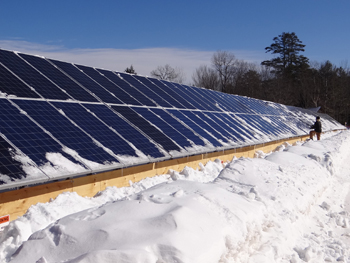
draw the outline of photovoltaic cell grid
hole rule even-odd
[[[0,102],[0,121],[1,133],[21,151],[37,164],[42,165],[49,161],[45,158],[46,152],[57,152],[62,153],[62,147],[52,138],[46,133],[34,122],[26,116],[27,112],[21,112],[7,100],[1,99]],[[33,101],[23,101],[27,103],[33,103]]]
[[[163,133],[153,125],[146,120],[146,119],[142,117],[130,107],[116,106],[112,106],[113,110],[114,110],[125,117],[126,119],[140,129],[144,133],[146,134],[154,141],[159,145],[163,147],[166,151],[180,151],[181,149],[180,147],[165,134]]]
[[[84,104],[84,107],[89,110],[99,118],[107,125],[112,128],[123,138],[124,138],[131,143],[146,155],[152,158],[161,158],[165,156],[161,151],[155,144],[151,142],[147,135],[136,129],[128,122],[118,115],[114,113],[111,109],[104,105],[88,104]]]
[[[66,100],[70,98],[66,93],[62,92],[59,87],[42,74],[29,64],[27,63],[15,53],[7,51],[1,51],[1,63],[10,70],[16,75],[23,81],[27,84],[28,88],[33,90],[44,98],[51,99]],[[18,96],[17,90],[15,88],[10,95]],[[30,93],[25,97],[30,97]]]
[[[249,145],[306,134],[317,113],[302,109],[235,95],[231,95],[215,91],[172,82],[69,63],[0,49],[0,190],[25,181],[23,185],[40,180],[51,180],[130,166],[134,165]],[[325,130],[339,129],[344,127],[327,115],[321,115]]]
[[[56,89],[56,92],[60,92],[67,93],[73,99],[83,101],[93,101],[97,102],[98,100],[95,98],[88,92],[69,77],[48,61],[44,59],[38,57],[22,54],[19,55],[23,58],[42,73],[46,76],[52,81],[59,87],[60,87],[60,91]]]
[[[47,102],[43,101],[15,100],[16,104],[55,138],[65,146],[77,152],[82,159],[88,160],[97,164],[103,164],[106,162],[110,163],[119,161],[115,158],[94,142],[93,138],[89,136],[89,133],[83,130],[64,115],[64,111],[60,111]]]
[[[0,174],[4,175],[0,180],[0,184],[4,184],[15,181],[16,180],[22,179],[26,177],[25,173],[21,167],[21,163],[20,162],[13,159],[14,150],[13,148],[4,138],[0,137],[0,164],[1,162],[0,170]],[[42,176],[45,177],[44,173]]]
[[[144,108],[136,108],[136,107],[132,109],[135,111],[149,122],[157,126],[161,131],[163,133],[171,139],[176,142],[182,147],[184,148],[189,147],[191,147],[191,142],[183,135],[174,128],[174,127],[170,125],[176,122],[176,119],[170,120],[171,117],[170,114],[166,121],[161,118],[153,113],[150,109]]]
[[[1,64],[0,65],[0,89],[2,93],[14,95],[19,97],[40,98],[40,96],[32,90],[30,89],[28,85],[27,85],[19,79],[14,77],[14,75],[9,71]]]
[[[156,103],[136,88],[121,78],[119,73],[117,73],[105,70],[97,70],[99,71],[107,78],[126,93],[133,97],[135,99],[142,105],[147,106],[157,106]]]
[[[150,111],[160,118],[165,122],[172,127],[178,132],[184,136],[189,141],[195,145],[200,146],[205,146],[205,144],[202,138],[196,134],[193,130],[189,129],[180,122],[175,118],[170,115],[167,111],[160,109],[151,109]]]

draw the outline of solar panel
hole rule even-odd
[[[104,105],[92,104],[84,104],[84,106],[109,126],[112,128],[128,141],[134,145],[142,152],[147,155],[151,158],[161,158],[165,156],[160,150],[157,145],[151,142],[145,135],[135,128],[125,120],[120,117],[114,112],[110,109]]]
[[[152,100],[146,96],[137,89],[132,86],[121,78],[119,73],[115,74],[114,72],[104,70],[96,69],[100,72],[121,89],[126,93],[127,93],[135,99],[142,105],[149,106],[157,106],[157,104]]]
[[[164,83],[172,86],[175,92],[179,94],[179,96],[184,97],[186,101],[187,101],[192,105],[194,109],[206,110],[206,108],[201,105],[196,99],[194,95],[189,92],[186,88],[177,83],[173,83],[164,81],[161,81]]]
[[[243,115],[239,117],[241,118],[247,122],[249,126],[250,126],[254,129],[255,133],[259,134],[260,136],[269,135],[278,137],[278,134],[275,129],[271,126],[269,122],[265,121],[261,118],[256,118],[256,116],[254,115]],[[263,128],[265,132],[266,133],[262,133],[261,131],[261,128]]]
[[[97,102],[98,100],[89,93],[70,78],[59,70],[59,69],[45,59],[33,56],[22,54],[18,54],[34,67],[46,76],[51,80],[64,92],[68,93],[71,98],[82,101],[93,101]]]
[[[43,127],[48,131],[59,141],[65,146],[75,151],[77,154],[76,158],[81,159],[86,165],[88,161],[90,166],[95,164],[89,163],[93,162],[97,164],[106,164],[119,163],[116,158],[109,154],[104,149],[97,145],[95,141],[85,132],[76,125],[71,122],[64,114],[53,107],[48,103],[43,101],[16,100],[16,104]],[[41,152],[45,154],[45,151]]]
[[[251,109],[247,103],[246,98],[235,95],[231,95],[233,96],[226,96],[226,98],[232,103],[230,104],[234,106],[234,109],[230,111],[232,112],[237,113],[255,114],[255,112]]]
[[[286,132],[286,131],[281,128],[283,127],[280,122],[278,124],[276,123],[277,119],[272,115],[268,116],[261,117],[255,116],[256,121],[259,121],[262,126],[266,125],[270,126],[270,128],[274,134],[278,137],[280,137],[287,133]]]
[[[154,91],[147,87],[131,75],[124,73],[119,73],[119,74],[123,80],[127,82],[146,96],[151,99],[158,105],[164,107],[172,107],[172,105],[170,104]]]
[[[182,107],[178,107],[181,108],[183,107],[189,109],[194,109],[195,107],[186,100],[187,99],[181,96],[176,92],[174,91],[174,87],[169,86],[171,85],[166,85],[166,83],[154,78],[147,77],[147,79],[156,85],[170,96],[179,103],[180,103]],[[174,107],[177,104],[173,104]],[[139,79],[142,80],[142,78]]]
[[[59,87],[49,80],[42,74],[36,70],[17,55],[13,52],[5,51],[0,49],[1,63],[9,69],[21,79],[28,85],[45,98],[49,99],[53,99],[66,100],[71,98],[68,95],[60,90]]]
[[[295,127],[290,126],[288,122],[286,125],[285,121],[283,121],[281,117],[277,116],[267,116],[267,118],[268,118],[272,121],[273,125],[274,125],[279,129],[281,134],[285,134],[298,135],[297,131],[296,131]]]
[[[153,113],[150,109],[144,108],[136,108],[135,106],[134,110],[142,116],[159,129],[166,135],[183,148],[190,147],[191,145],[190,141],[183,135],[171,126],[172,121],[168,123]]]
[[[220,109],[216,106],[216,102],[213,97],[209,95],[209,90],[201,88],[196,88],[189,86],[185,85],[181,85],[183,86],[189,91],[193,94],[194,98],[196,98],[207,110],[214,111],[220,111]]]
[[[50,137],[33,122],[28,118],[24,112],[22,112],[18,109],[6,99],[0,99],[0,119],[1,133],[5,135],[14,145],[32,159],[36,163],[39,165],[42,165],[49,161],[45,157],[46,152],[61,151],[61,146],[55,141]]]
[[[250,142],[252,142],[257,139],[254,134],[254,132],[252,132],[250,127],[241,122],[237,119],[238,113],[237,115],[229,113],[227,114],[221,114],[221,117],[230,124],[232,125],[231,127],[237,131],[241,136],[245,138],[245,141]]]
[[[25,84],[3,66],[0,63],[0,91],[3,93],[10,95],[14,95],[19,97],[40,98],[40,96],[32,90]]]
[[[257,113],[258,114],[274,115],[278,115],[281,113],[274,108],[269,106],[267,102],[262,101],[250,98],[251,103],[255,105],[256,105]]]
[[[193,143],[198,146],[205,146],[205,143],[200,136],[199,136],[176,119],[170,115],[167,111],[160,109],[154,109],[154,108],[150,110],[153,112],[161,118],[184,136]]]
[[[209,118],[204,117],[204,115],[203,114],[202,118],[195,113],[197,112],[187,111],[182,111],[182,115],[183,114],[195,123],[198,124],[207,131],[211,135],[222,143],[226,143],[230,141],[223,135],[214,128],[212,127],[214,126],[211,122]],[[212,124],[213,126],[209,125]]]
[[[180,103],[167,92],[166,92],[153,82],[148,79],[144,77],[140,77],[136,75],[133,77],[145,86],[147,87],[153,92],[163,99],[166,103],[163,105],[161,105],[165,107],[184,108],[184,106]],[[169,90],[170,89],[166,90],[169,91]],[[174,95],[174,93],[171,94]]]
[[[75,176],[192,155],[229,149],[300,135],[306,135],[317,114],[307,110],[259,100],[157,79],[89,67],[0,49],[0,189],[4,189],[4,185],[18,185],[18,182],[49,181],[55,180],[63,175]],[[322,115],[324,130],[341,129],[341,125],[327,115]]]
[[[112,106],[113,109],[117,112],[124,116],[128,121],[132,123],[146,134],[153,140],[156,142],[165,149],[165,150],[169,152],[174,151],[179,151],[183,150],[168,137],[161,132],[156,127],[152,125],[131,108],[130,107],[116,106]]]
[[[212,127],[216,130],[222,135],[225,135],[225,139],[226,137],[230,143],[235,145],[238,141],[237,139],[233,134],[232,129],[231,129],[221,121],[216,118],[211,112],[204,112],[206,113],[200,112],[195,112],[195,114],[199,116],[202,120],[206,122]]]
[[[51,102],[55,107],[63,111],[65,115],[73,121],[100,144],[105,149],[114,153],[117,157],[122,156],[128,156],[139,157],[136,153],[136,148],[131,147],[126,140],[121,137],[115,132],[106,125],[92,115],[84,108],[80,105],[75,103],[55,102]]]
[[[215,107],[216,111],[232,111],[232,108],[229,102],[226,102],[226,98],[223,96],[221,95],[224,93],[220,93],[212,90],[205,89],[201,89],[202,96],[204,97],[212,103]]]
[[[208,143],[215,147],[222,147],[223,145],[212,135],[208,132],[199,124],[198,124],[194,122],[184,114],[178,110],[168,110],[168,112],[177,118],[190,128],[193,132],[197,134],[206,140],[208,145]],[[202,121],[201,124],[203,124]]]
[[[15,149],[3,138],[0,135],[0,185],[8,183],[13,182],[16,180],[22,179],[26,177],[26,173],[22,170],[22,163],[14,158],[16,153],[15,154]],[[45,177],[44,173],[42,176]]]
[[[256,100],[249,98],[245,98],[246,100],[246,105],[256,113],[254,114],[268,114],[266,115],[274,114],[270,109],[261,103],[258,103],[257,100]]]
[[[124,104],[141,105],[141,104],[127,93],[125,92],[105,77],[104,78],[103,74],[92,68],[78,65],[76,65],[79,69],[83,70],[85,74],[86,74],[91,78],[98,83],[103,87],[110,92],[110,95],[114,97],[112,103],[119,102],[117,103]]]
[[[226,127],[230,130],[231,135],[238,140],[239,144],[243,144],[246,142],[246,138],[242,136],[242,130],[244,129],[239,129],[235,123],[234,123],[229,114],[225,113],[206,113],[218,122],[219,121],[220,121],[227,126]]]
[[[119,104],[120,100],[116,98],[109,92],[90,78],[80,70],[72,64],[55,60],[49,60],[53,63],[67,74],[74,79],[80,84],[87,90],[98,97],[101,100],[107,103],[115,103]]]
[[[3,99],[0,99],[0,119],[1,133],[18,149],[26,156],[30,158],[29,166],[44,167],[50,166],[55,168],[55,165],[46,153],[59,154],[61,159],[73,163],[81,168],[80,170],[87,169],[84,165],[62,150],[64,148],[55,140],[34,122],[29,117],[26,112],[16,107],[15,104]],[[48,170],[50,171],[45,170],[45,174],[50,177],[59,174],[54,169]],[[18,153],[21,160],[22,160],[27,164],[26,158]],[[67,170],[60,173],[63,174],[67,174]],[[16,100],[17,103],[20,100]]]
[[[186,92],[188,97],[189,96],[192,97],[196,102],[196,103],[200,105],[201,109],[206,110],[210,110],[208,111],[214,110],[218,110],[216,109],[211,107],[211,105],[208,105],[207,102],[204,101],[201,95],[200,95],[191,87],[187,85],[179,84],[177,84],[177,87],[181,89],[182,88],[184,92]]]

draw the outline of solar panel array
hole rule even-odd
[[[0,189],[13,186],[48,181],[152,162],[210,152],[219,151],[301,135],[308,133],[309,127],[314,121],[315,113],[274,103],[214,91],[156,79],[84,66],[0,49]],[[326,131],[343,127],[328,116],[323,116],[323,126]]]

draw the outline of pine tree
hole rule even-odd
[[[129,69],[129,67],[128,66],[125,70],[125,72],[131,74],[137,75],[136,71],[134,69],[132,64]]]
[[[298,38],[294,32],[288,33],[283,32],[282,34],[272,40],[275,41],[270,46],[265,48],[266,53],[270,52],[279,56],[275,58],[270,60],[264,61],[260,64],[274,68],[274,73],[284,76],[284,77],[297,75],[301,71],[308,68],[309,66],[308,64],[309,60],[308,58],[298,53],[306,51],[304,48],[305,46]]]

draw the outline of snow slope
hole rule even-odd
[[[350,232],[349,228],[350,212],[350,196],[349,192],[350,180],[350,131],[345,131],[335,134],[329,134],[320,141],[310,141],[292,146],[287,144],[283,145],[270,154],[257,153],[255,158],[240,158],[223,165],[220,160],[211,162],[197,170],[187,168],[180,173],[172,171],[165,175],[149,178],[125,188],[111,187],[91,198],[81,197],[74,193],[64,193],[49,203],[33,205],[24,216],[10,223],[0,237],[0,262],[50,263],[55,262],[75,263],[148,262],[160,263],[165,262],[198,262],[202,263],[223,262],[350,262]]]

